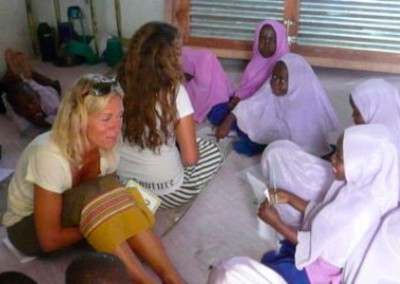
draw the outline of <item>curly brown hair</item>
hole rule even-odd
[[[124,102],[123,139],[131,144],[150,149],[154,151],[174,137],[174,127],[178,119],[176,103],[176,98],[183,75],[180,59],[181,52],[180,37],[177,28],[169,24],[161,22],[149,22],[141,27],[131,38],[129,49],[123,60],[117,69],[117,77],[125,93]]]

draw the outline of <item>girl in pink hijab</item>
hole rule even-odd
[[[262,262],[271,268],[277,271],[290,283],[340,283],[342,269],[357,247],[360,242],[371,236],[370,232],[376,230],[385,215],[391,210],[398,206],[400,172],[399,168],[397,142],[390,128],[377,124],[367,124],[348,127],[342,136],[338,139],[336,152],[332,158],[332,168],[335,178],[323,199],[317,203],[306,201],[294,194],[282,189],[270,190],[273,202],[266,201],[260,205],[258,216],[278,231],[286,239],[282,244],[279,253],[271,252],[264,255]],[[303,221],[300,229],[296,230],[282,221],[273,203],[286,203],[304,214]]]
[[[283,55],[289,52],[289,48],[286,30],[283,24],[274,20],[265,20],[259,23],[255,31],[252,52],[252,57],[250,61],[247,65],[237,90],[225,97],[225,102],[218,104],[214,104],[208,116],[208,118],[213,125],[220,125],[226,117],[239,101],[244,100],[252,96],[265,82],[270,76],[274,65]]]
[[[185,78],[184,85],[189,95],[194,112],[194,120],[199,123],[203,122],[209,112],[214,105],[225,102],[233,92],[233,84],[224,71],[218,59],[211,51],[203,49],[194,49],[187,47],[183,47],[181,59]]]

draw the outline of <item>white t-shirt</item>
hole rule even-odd
[[[14,173],[8,189],[8,201],[7,210],[3,218],[3,224],[6,226],[11,226],[15,224],[25,217],[33,214],[34,202],[33,196],[34,194],[33,186],[35,184],[45,189],[55,193],[61,194],[72,187],[72,179],[69,161],[62,155],[58,147],[50,138],[50,132],[46,132],[35,138],[26,148],[23,152]],[[119,156],[117,150],[107,154],[103,151],[100,151],[100,176],[110,173],[115,172],[119,161]]]
[[[131,146],[125,140],[120,152],[120,163],[117,172],[123,182],[125,182],[129,179],[133,179],[146,188],[152,190],[155,194],[164,195],[169,193],[179,188],[183,181],[183,174],[184,170],[181,161],[179,151],[175,143],[175,138],[173,141],[163,144],[158,151],[154,152],[150,149],[142,149],[137,146]],[[180,119],[193,113],[193,109],[189,97],[185,88],[181,85],[179,89],[176,101],[178,114]]]

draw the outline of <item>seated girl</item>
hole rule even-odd
[[[313,200],[315,202],[322,199],[334,178],[331,168],[331,163],[307,152],[299,146],[288,140],[281,140],[270,143],[262,155],[261,162],[262,173],[266,179],[267,184],[271,186],[274,184],[278,187],[283,188],[307,201]],[[397,141],[396,145],[400,147],[400,98],[398,90],[392,85],[383,79],[372,78],[361,82],[356,85],[351,92],[350,97],[350,104],[353,110],[352,117],[355,124],[381,124],[389,127]],[[298,228],[301,223],[301,214],[296,210],[286,204],[280,204],[276,206],[283,222]]]
[[[194,110],[193,117],[195,121],[200,123],[204,121],[212,107],[219,103],[226,102],[229,97],[233,92],[233,84],[224,71],[222,66],[218,59],[213,52],[205,49],[193,49],[189,47],[183,47],[181,56],[183,72],[185,77],[183,83],[183,84],[187,91]]]
[[[287,33],[283,24],[274,20],[263,20],[256,28],[253,41],[252,56],[250,61],[247,65],[241,79],[238,89],[224,99],[226,101],[211,107],[213,107],[208,115],[209,121],[214,125],[220,125],[225,120],[227,116],[240,100],[244,100],[252,96],[269,78],[276,62],[285,54],[289,52],[289,48],[287,38]]]
[[[338,140],[336,152],[332,158],[332,168],[335,178],[323,199],[318,203],[305,201],[296,195],[282,189],[270,190],[270,194],[277,203],[287,203],[302,213],[304,217],[301,228],[297,230],[283,222],[273,204],[266,201],[260,205],[258,216],[272,227],[285,238],[278,253],[269,252],[264,255],[262,262],[282,275],[288,283],[339,283],[342,269],[357,245],[367,237],[369,232],[375,230],[386,213],[398,206],[399,190],[400,182],[399,159],[396,141],[389,128],[382,125],[373,124],[348,127]]]
[[[123,93],[117,82],[99,75],[88,74],[80,79],[63,98],[52,130],[37,137],[26,147],[22,154],[9,185],[7,210],[2,220],[7,229],[8,238],[17,249],[26,254],[33,255],[41,255],[56,251],[85,238],[96,250],[111,253],[120,258],[127,268],[130,278],[136,283],[157,283],[155,279],[146,271],[140,262],[139,257],[148,263],[162,280],[169,283],[184,283],[170,262],[160,240],[151,230],[154,223],[154,218],[136,191],[121,186],[115,174],[119,159],[118,146],[122,122],[123,106],[122,101]]]
[[[352,117],[355,124],[373,123],[386,125],[391,128],[395,136],[399,143],[397,144],[400,148],[400,94],[396,87],[381,78],[372,78],[361,82],[355,86],[350,95],[349,100],[350,105],[353,111]]]
[[[145,188],[149,189],[160,197],[162,207],[175,207],[183,205],[198,195],[216,173],[224,160],[224,156],[216,142],[196,138],[193,110],[187,92],[181,84],[182,72],[180,61],[181,46],[178,30],[169,24],[160,22],[151,22],[142,26],[132,37],[130,47],[120,67],[117,71],[118,77],[126,94],[124,101],[125,109],[123,127],[124,144],[120,152],[121,160],[118,170],[118,174],[125,183],[129,179],[133,179]]]
[[[226,136],[230,131],[232,124],[237,123],[239,140],[233,143],[233,147],[238,153],[253,155],[262,152],[266,145],[276,140],[283,139],[288,139],[294,142],[307,152],[319,156],[327,155],[331,150],[328,141],[328,133],[339,130],[339,123],[335,112],[321,84],[310,65],[302,56],[292,53],[287,53],[275,65],[273,69],[271,79],[260,88],[255,95],[248,99],[239,103],[222,124],[216,129],[216,137],[220,139]]]
[[[397,268],[400,261],[400,243],[399,239],[400,231],[400,208],[396,208],[389,213],[387,215],[380,225],[376,232],[372,232],[374,236],[372,240],[367,238],[361,242],[356,250],[347,262],[343,272],[343,283],[351,283],[355,284],[368,283],[399,283],[400,277],[400,270]]]

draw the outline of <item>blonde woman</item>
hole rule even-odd
[[[22,154],[9,187],[8,207],[3,220],[11,243],[24,254],[39,255],[52,252],[77,242],[84,238],[97,250],[114,254],[122,260],[127,268],[130,278],[137,283],[157,283],[143,267],[138,257],[144,259],[166,283],[179,283],[183,282],[167,257],[159,239],[151,230],[154,218],[138,194],[121,186],[116,178],[115,172],[119,161],[118,153],[123,111],[123,92],[116,81],[100,75],[89,74],[80,79],[64,96],[52,130],[37,137],[29,144]]]

